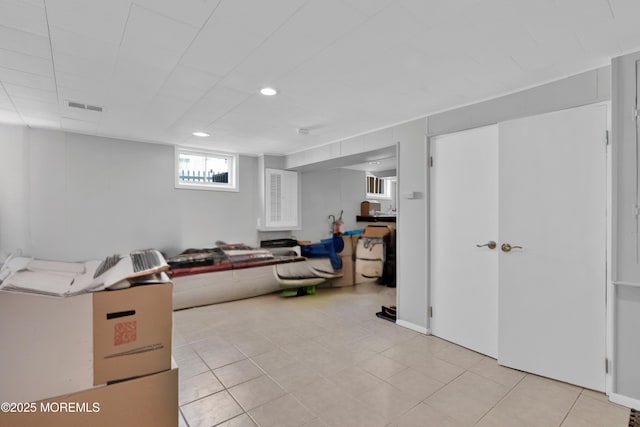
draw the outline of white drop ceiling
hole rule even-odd
[[[609,64],[612,57],[640,49],[639,0],[106,0],[0,0],[0,122],[136,140],[203,147],[246,154],[287,154],[448,109],[486,99]],[[103,113],[67,107],[67,101],[104,107]],[[266,98],[257,92],[263,86],[275,87],[280,94]],[[190,133],[205,130],[211,137],[197,138]],[[309,135],[298,135],[296,128],[309,128]]]

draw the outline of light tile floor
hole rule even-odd
[[[376,317],[381,305],[394,304],[396,290],[373,284],[361,284],[354,287],[322,289],[314,296],[282,298],[277,294],[174,312],[174,355],[179,367],[180,425],[194,427],[218,425],[232,427],[257,426],[357,426],[422,427],[471,426],[494,427],[503,426],[624,427],[628,426],[629,410],[609,402],[603,394],[499,366],[495,360],[432,336],[425,336]]]

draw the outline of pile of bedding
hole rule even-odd
[[[214,248],[192,249],[187,249],[180,254],[167,259],[170,269],[169,273],[171,277],[176,277],[225,270],[248,268],[267,265],[302,261],[305,259],[296,255],[290,256],[277,256],[266,249],[256,249],[244,244],[221,244]]]

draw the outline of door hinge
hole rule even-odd
[[[431,306],[430,305],[428,310],[429,318],[432,318],[433,316],[433,307]]]
[[[633,118],[636,122],[638,119],[638,109],[636,106],[633,111]]]
[[[605,144],[607,147],[610,143],[610,133],[608,129],[605,133]]]
[[[606,374],[610,373],[610,362],[608,358],[605,358],[605,372]]]
[[[433,167],[433,156],[430,156],[429,161],[430,168],[431,167]]]
[[[640,206],[638,205],[633,205],[633,215],[636,217],[640,216]]]

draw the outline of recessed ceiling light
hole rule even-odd
[[[277,92],[275,89],[268,87],[266,87],[259,90],[262,95],[268,96],[272,96],[277,94]]]
[[[193,136],[202,137],[206,137],[210,136],[209,134],[205,132],[197,131],[192,133]]]
[[[381,163],[378,161],[370,161],[369,164],[372,165],[378,165]]]

